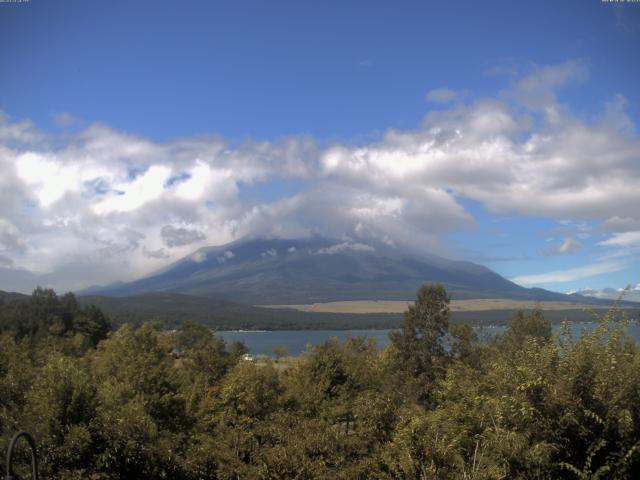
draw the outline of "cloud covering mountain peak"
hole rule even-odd
[[[559,90],[589,77],[583,62],[573,61],[535,69],[492,96],[456,103],[428,112],[420,125],[412,130],[389,129],[374,142],[324,144],[310,137],[299,136],[270,141],[248,140],[236,143],[213,135],[157,142],[95,122],[65,134],[45,133],[27,120],[13,120],[6,114],[0,115],[0,256],[7,267],[46,275],[59,288],[76,288],[99,281],[136,278],[206,245],[222,244],[242,236],[261,234],[295,238],[319,234],[337,238],[349,236],[351,249],[373,240],[444,255],[458,255],[445,236],[452,232],[477,228],[477,220],[465,201],[474,201],[493,214],[515,214],[555,218],[587,218],[604,226],[638,225],[639,191],[628,186],[640,183],[640,139],[628,114],[623,96],[615,95],[597,118],[583,119],[559,101]],[[603,247],[635,247],[638,230],[627,230],[601,242]],[[557,246],[557,254],[578,250],[578,240]],[[0,288],[10,287],[8,278],[0,278]]]

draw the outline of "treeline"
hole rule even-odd
[[[69,292],[59,298],[53,290],[38,287],[30,297],[23,296],[0,298],[0,333],[7,333],[17,340],[27,338],[33,343],[46,338],[73,338],[79,349],[90,345],[95,347],[99,341],[104,340],[111,329],[111,322],[100,309],[93,305],[81,306],[73,294]]]
[[[80,297],[79,301],[84,304],[93,304],[99,306],[111,319],[114,325],[129,323],[138,326],[151,318],[159,320],[165,328],[171,329],[178,328],[184,321],[194,321],[216,330],[299,330],[340,329],[384,329],[397,328],[402,318],[402,314],[346,314],[298,311],[293,309],[275,309],[246,305],[219,299],[163,292],[153,292],[129,297],[112,297],[96,296]]]
[[[243,345],[228,345],[200,324],[184,323],[177,332],[164,331],[149,322],[138,328],[125,325],[114,331],[98,309],[78,308],[70,297],[39,290],[20,306],[0,306],[0,449],[4,450],[12,433],[21,428],[30,431],[38,441],[43,478],[54,479],[369,479],[545,479],[640,478],[640,352],[635,341],[626,335],[623,315],[614,309],[602,318],[596,331],[574,339],[567,328],[559,338],[552,337],[550,325],[541,312],[519,312],[510,320],[505,335],[482,345],[468,325],[449,325],[449,300],[442,286],[425,286],[419,290],[416,303],[406,312],[400,329],[391,334],[391,344],[380,352],[373,342],[355,338],[340,344],[334,339],[313,347],[298,359],[258,362],[245,360]],[[451,339],[445,348],[443,340],[448,333]]]

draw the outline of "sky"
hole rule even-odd
[[[299,237],[320,234],[369,246],[377,243],[481,263],[521,285],[560,291],[615,289],[640,284],[640,3],[593,0],[536,2],[490,1],[428,2],[336,1],[210,2],[31,0],[18,3],[0,2],[0,289],[27,292],[39,284],[65,291],[141,277],[205,246],[220,245],[248,235]]]

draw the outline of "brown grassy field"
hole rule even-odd
[[[411,301],[362,300],[361,300],[356,301],[342,301],[322,303],[283,305],[262,305],[268,308],[288,308],[306,312],[363,314],[372,313],[403,313]],[[523,301],[504,299],[471,299],[467,300],[452,300],[450,309],[454,312],[500,310],[531,309],[537,306],[543,310],[567,310],[587,308],[611,308],[606,306],[588,305],[572,302],[543,302]]]

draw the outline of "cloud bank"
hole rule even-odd
[[[551,283],[566,282],[578,280],[606,273],[616,272],[626,268],[626,264],[621,261],[603,261],[596,263],[587,265],[580,267],[562,270],[558,270],[541,274],[528,275],[524,275],[511,278],[513,282],[527,286]]]
[[[93,283],[136,278],[205,246],[222,244],[250,234],[292,237],[319,234],[340,238],[352,245],[380,242],[443,254],[455,254],[442,238],[447,232],[476,228],[476,220],[464,206],[464,198],[480,203],[491,213],[579,219],[601,222],[605,230],[618,232],[602,243],[601,248],[627,248],[638,245],[640,190],[632,187],[640,183],[640,140],[626,111],[624,97],[615,95],[596,118],[582,119],[559,101],[559,90],[588,79],[588,71],[580,62],[572,62],[535,69],[494,96],[472,100],[427,113],[422,123],[414,130],[388,130],[376,141],[364,144],[334,144],[323,147],[311,137],[293,137],[272,141],[233,142],[214,136],[156,142],[97,123],[70,134],[58,135],[42,132],[28,120],[0,116],[0,288],[11,288],[11,272],[29,272],[59,288],[77,289]],[[256,200],[261,195],[250,195],[283,180],[298,182],[301,190],[265,201]],[[455,98],[455,91],[442,89],[429,95],[433,101],[445,102]],[[553,253],[567,253],[580,247],[578,240],[569,239]]]

